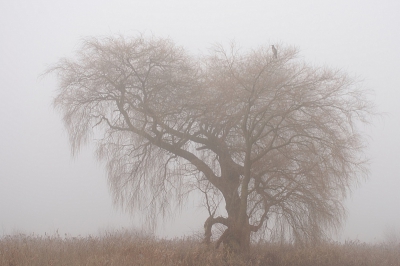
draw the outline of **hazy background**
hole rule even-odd
[[[247,49],[264,44],[282,43],[297,46],[305,60],[313,64],[340,68],[363,79],[365,88],[374,90],[373,98],[380,112],[387,113],[382,119],[376,119],[373,126],[368,128],[370,146],[367,152],[371,160],[371,177],[354,191],[346,203],[350,214],[340,239],[359,239],[363,241],[380,241],[388,231],[393,232],[400,229],[400,176],[399,172],[400,158],[400,0],[372,0],[299,1],[254,1],[214,0],[190,1],[186,0],[164,1],[147,0],[139,1],[70,0],[66,1],[46,0],[27,1],[15,0],[0,0],[0,235],[18,232],[41,234],[58,232],[72,236],[94,234],[104,230],[138,227],[140,217],[133,218],[113,207],[103,166],[95,161],[91,148],[84,149],[80,155],[71,160],[69,144],[59,115],[53,111],[51,103],[56,91],[56,81],[54,75],[41,80],[38,76],[61,57],[70,57],[79,46],[80,39],[86,36],[115,34],[134,35],[140,32],[170,38],[194,54],[207,53],[207,48],[216,42],[227,43],[233,39]],[[206,215],[191,201],[186,209],[174,221],[159,229],[158,235],[171,237],[191,234],[192,230],[201,230]]]

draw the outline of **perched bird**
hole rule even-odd
[[[273,58],[277,59],[277,50],[274,45],[272,45],[273,57]]]

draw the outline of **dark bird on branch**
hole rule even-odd
[[[273,58],[277,59],[277,50],[274,45],[272,45],[273,57]]]

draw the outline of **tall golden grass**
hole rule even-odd
[[[327,243],[313,247],[297,247],[290,245],[266,244],[253,244],[251,253],[245,257],[241,257],[231,254],[226,254],[221,250],[216,250],[205,246],[196,238],[186,238],[171,240],[158,239],[154,237],[137,234],[127,231],[120,231],[111,233],[106,233],[96,237],[62,237],[57,234],[50,236],[40,236],[21,234],[8,235],[0,238],[0,265],[5,266],[30,265],[34,266],[55,265],[101,265],[105,266],[144,265],[250,265],[259,265],[278,266],[282,265],[305,266],[329,266],[333,265],[354,266],[373,266],[400,265],[400,244],[367,244],[354,241],[343,244],[337,243]]]

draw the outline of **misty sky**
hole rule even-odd
[[[303,1],[209,0],[196,1],[184,0],[163,1],[113,0],[71,0],[67,1],[45,0],[27,1],[16,0],[10,1],[2,0],[0,4],[0,235],[18,232],[41,234],[45,232],[76,235],[96,234],[100,231],[139,226],[140,217],[128,215],[113,207],[103,166],[95,160],[90,146],[76,157],[71,158],[69,143],[59,114],[54,111],[51,104],[56,92],[56,80],[54,76],[38,77],[60,58],[72,56],[83,37],[115,34],[132,35],[143,33],[170,38],[194,54],[205,54],[210,46],[216,43],[226,44],[233,40],[245,48],[255,48],[261,45],[281,44],[298,46],[302,59],[312,64],[342,69],[362,80],[364,88],[373,90],[372,98],[383,117],[372,120],[373,125],[365,129],[370,143],[367,154],[370,159],[370,178],[353,189],[353,194],[346,202],[349,214],[340,239],[380,240],[387,231],[400,230],[400,78],[400,0],[368,0]],[[180,236],[201,229],[206,216],[195,202],[190,201],[187,209],[157,232],[163,236]]]

